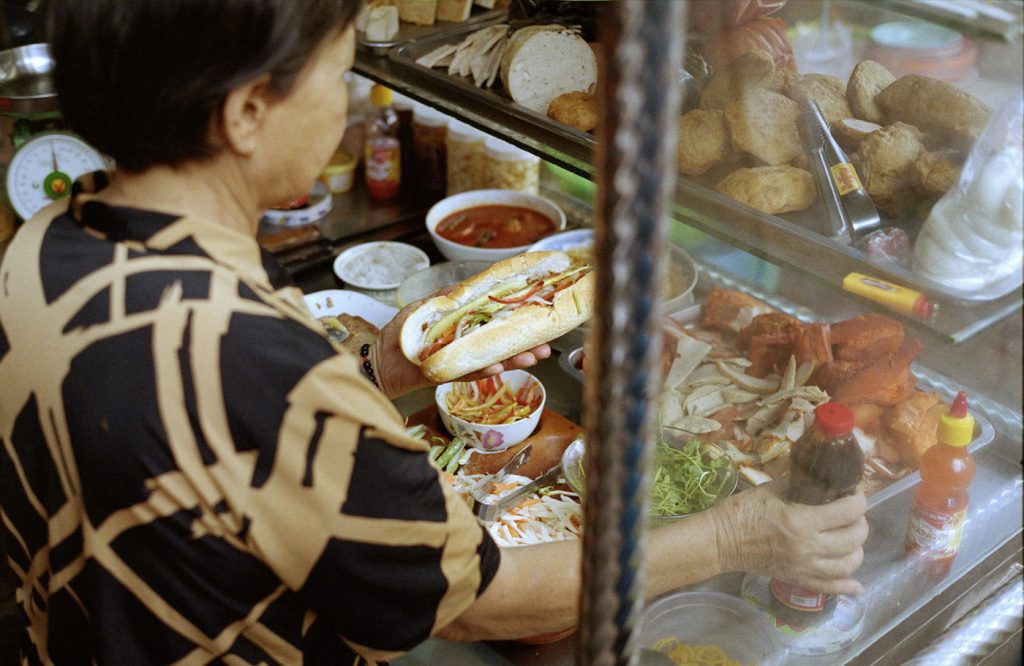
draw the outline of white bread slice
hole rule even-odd
[[[545,115],[552,100],[563,94],[577,91],[592,92],[597,80],[597,64],[595,55],[589,44],[573,31],[560,25],[546,25],[525,27],[512,34],[502,60],[501,75],[506,91],[515,102]]]
[[[486,367],[551,340],[575,328],[588,319],[592,310],[595,279],[593,273],[586,274],[571,287],[557,292],[552,306],[525,304],[518,307],[507,317],[493,320],[444,347],[421,363],[418,357],[425,337],[424,327],[428,328],[448,313],[484,294],[512,276],[528,280],[567,270],[571,263],[568,256],[560,252],[535,252],[515,256],[497,263],[483,272],[465,281],[450,293],[430,299],[409,315],[401,330],[400,341],[402,352],[411,362],[419,364],[424,375],[435,382],[448,381]]]
[[[398,0],[399,4],[399,20],[417,25],[432,26],[435,22],[438,0]]]
[[[365,32],[367,40],[373,42],[384,42],[389,40],[397,34],[399,27],[399,11],[397,6],[386,4],[372,4],[368,12],[368,17]]]
[[[472,7],[473,0],[438,0],[436,11],[436,19],[439,21],[447,21],[458,22],[465,21],[469,17]]]
[[[474,4],[482,7],[488,9],[493,9],[495,5],[495,0],[474,0]]]

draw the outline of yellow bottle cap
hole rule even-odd
[[[374,84],[371,89],[370,100],[372,105],[380,107],[391,105],[393,98],[393,94],[392,90],[380,84]]]
[[[967,410],[966,395],[962,390],[957,396],[952,406],[946,411],[940,415],[937,431],[937,438],[939,442],[956,447],[965,447],[972,441],[974,434],[974,417]]]

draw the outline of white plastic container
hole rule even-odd
[[[540,158],[497,138],[491,137],[485,140],[485,159],[486,165],[484,187],[488,189],[505,189],[537,194],[539,186],[539,176]]]
[[[446,192],[448,196],[471,190],[479,189],[484,186],[482,175],[485,163],[485,146],[486,134],[463,122],[453,120],[448,123],[446,167]]]

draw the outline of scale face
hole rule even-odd
[[[27,141],[15,154],[8,168],[6,178],[7,195],[14,209],[23,220],[27,220],[44,207],[54,201],[69,196],[74,180],[82,175],[93,171],[106,169],[107,165],[100,153],[76,136],[61,132],[51,132],[38,135]]]

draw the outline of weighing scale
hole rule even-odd
[[[0,52],[0,115],[15,119],[9,138],[16,152],[7,167],[4,181],[8,201],[19,218],[26,220],[50,203],[70,195],[73,181],[85,173],[110,168],[103,156],[79,137],[65,130],[51,78],[54,63],[46,44],[31,44]]]

